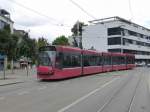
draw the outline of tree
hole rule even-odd
[[[36,43],[37,43],[35,39],[30,38],[30,36],[26,32],[23,34],[19,35],[15,34],[11,34],[9,26],[5,26],[3,30],[0,30],[0,53],[4,53],[3,54],[7,55],[8,59],[9,60],[13,60],[11,59],[15,60],[20,59],[21,55],[22,56],[29,58],[33,61],[35,61],[37,52],[37,49],[38,47]]]
[[[24,57],[30,58],[34,63],[36,59],[37,50],[37,46],[38,47],[36,43],[37,43],[35,39],[29,38],[31,37],[27,34],[29,33],[25,33],[21,38],[20,36],[21,41],[18,45],[17,50],[17,57],[19,58],[23,56]]]
[[[52,42],[52,45],[69,45],[68,38],[63,35],[58,37]]]
[[[73,36],[77,36],[79,32],[79,35],[83,35],[82,34],[83,29],[82,28],[85,24],[82,22],[76,22],[71,30],[71,31],[73,34]],[[78,25],[79,25],[79,26],[78,27]]]
[[[71,30],[72,34],[73,32],[72,36],[73,42],[72,41],[73,46],[78,47],[80,47],[82,50],[82,41],[81,43],[82,39],[83,26],[87,26],[82,22],[77,21],[74,25],[72,29]],[[80,42],[79,40],[80,38]]]
[[[39,39],[38,37],[37,45],[38,43],[38,48],[41,48],[39,47],[50,45],[47,40],[48,39],[43,38],[45,37],[40,37]]]
[[[3,30],[0,30],[0,52],[5,54],[5,56],[6,54],[9,60],[10,60],[14,58],[15,56],[15,51],[16,45],[18,38],[12,34],[10,33],[10,29],[9,25],[6,25]]]

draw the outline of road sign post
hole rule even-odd
[[[6,65],[7,61],[6,63],[7,59],[8,58],[4,57],[4,61],[3,74],[3,78],[5,81],[6,77]]]
[[[29,64],[27,62],[27,69],[26,67],[27,73],[27,78],[29,75]]]
[[[14,67],[13,58],[11,61],[11,71],[13,75],[14,73]]]

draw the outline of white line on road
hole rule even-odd
[[[42,86],[44,87],[39,87],[38,90],[43,90],[47,88],[47,86]]]
[[[29,93],[29,91],[23,91],[19,93],[17,94],[19,95],[24,95]]]
[[[78,103],[84,100],[90,96],[91,95],[99,91],[105,87],[118,79],[119,79],[121,78],[116,78],[112,80],[107,83],[106,83],[99,88],[96,89],[82,97],[78,99],[74,102],[67,106],[57,111],[59,112],[63,112],[70,108],[71,107],[72,107]]]

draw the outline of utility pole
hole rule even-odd
[[[13,75],[14,73],[14,67],[13,58],[11,61],[11,71]]]
[[[79,46],[82,50],[83,49],[82,42],[82,25],[78,20],[77,23],[77,38],[79,38]],[[82,68],[81,75],[83,75],[83,52],[81,50],[81,66]]]
[[[82,42],[82,25],[78,20],[77,22],[77,30],[78,34],[77,32],[77,38],[79,38],[79,46],[82,50],[83,49]]]
[[[29,75],[29,63],[27,61],[27,69],[26,67],[27,73],[27,78]]]
[[[6,77],[6,68],[7,64],[6,63],[7,59],[8,58],[4,57],[4,61],[3,74],[3,78],[5,81]]]

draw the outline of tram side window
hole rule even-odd
[[[95,55],[84,55],[83,60],[84,66],[98,66],[103,62],[100,61],[100,57]]]
[[[103,63],[103,61],[102,56],[99,56],[99,61],[98,65],[100,65],[100,67]]]
[[[118,65],[121,65],[122,63],[121,57],[119,55],[118,60]]]
[[[86,66],[90,66],[89,61],[89,56],[88,55],[84,55],[83,58],[83,65]]]
[[[108,65],[107,57],[105,55],[104,58],[104,63],[102,64],[107,65]]]
[[[130,57],[127,57],[127,64],[130,64],[131,62]]]
[[[130,58],[132,59],[132,64],[135,64],[135,58],[134,57]]]
[[[127,64],[134,64],[134,58],[132,57],[127,57]]]
[[[56,68],[62,68],[62,64],[63,54],[62,52],[57,52],[56,55],[56,61],[55,62]]]
[[[120,60],[120,64],[125,64],[125,57],[122,57],[121,55]]]
[[[111,57],[109,56],[104,56],[104,63],[102,64],[107,65],[111,65]]]
[[[71,56],[72,58],[71,57],[72,62],[71,62],[73,67],[80,67],[81,66],[81,62],[80,59],[81,59],[80,55],[73,55]]]
[[[81,65],[81,56],[78,54],[64,53],[63,58],[63,68],[77,67],[80,67]]]
[[[119,60],[117,56],[113,56],[112,60],[113,64],[114,65],[118,65],[119,64]]]
[[[89,62],[90,64],[90,66],[98,66],[99,60],[99,56],[90,56]]]

